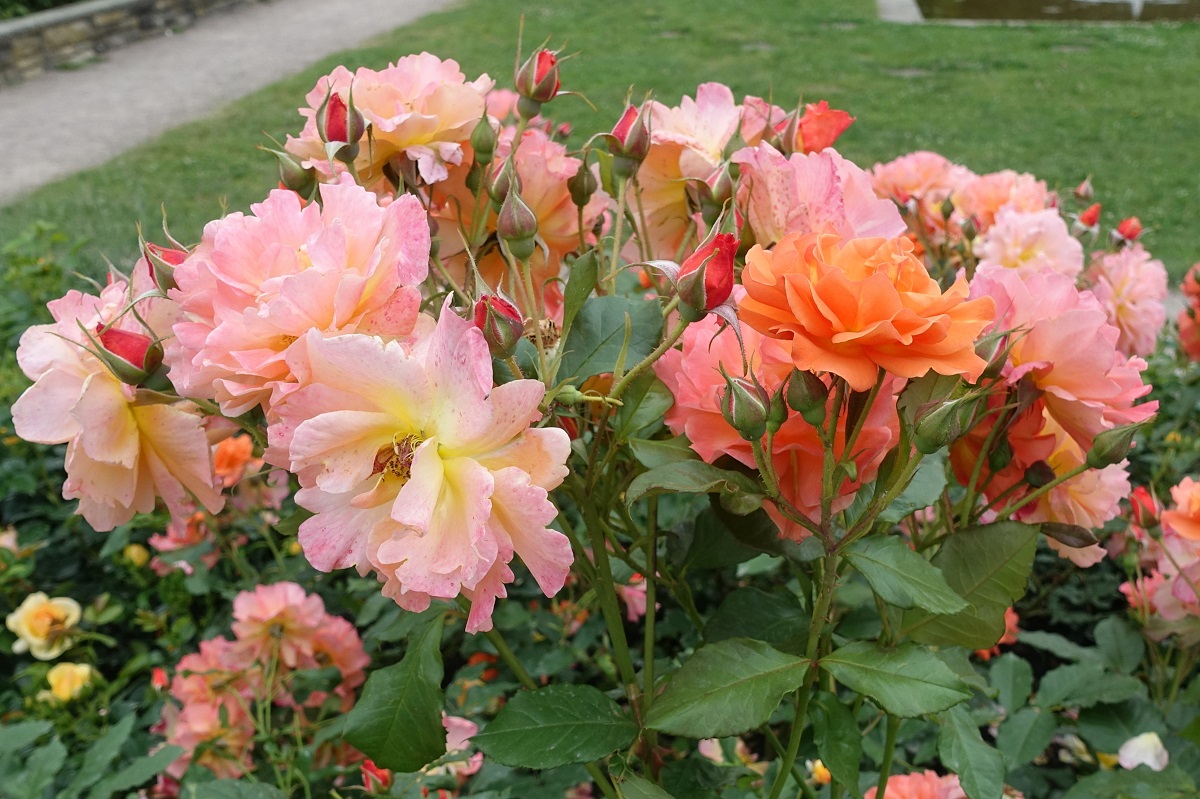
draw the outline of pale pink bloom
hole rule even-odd
[[[626,606],[626,616],[628,621],[635,622],[646,615],[648,599],[645,578],[639,574],[634,574],[627,585],[616,585],[615,590],[618,597]]]
[[[1095,253],[1083,277],[1108,316],[1109,321],[1121,331],[1116,348],[1126,355],[1148,356],[1154,352],[1157,338],[1165,323],[1166,313],[1164,303],[1168,294],[1167,272],[1161,261],[1152,258],[1138,241],[1117,251]]]
[[[876,196],[868,174],[830,149],[812,154],[795,153],[788,159],[768,144],[760,143],[757,147],[741,149],[730,159],[741,167],[736,199],[738,207],[744,214],[758,244],[768,249],[789,233],[835,232],[846,238],[867,237],[893,238],[903,234],[906,227],[893,202]]]
[[[323,174],[332,175],[331,165],[316,126],[315,116],[331,91],[348,101],[352,91],[354,104],[370,127],[369,137],[365,133],[352,167],[362,184],[388,194],[391,188],[383,173],[386,166],[397,170],[403,160],[414,162],[423,182],[430,184],[446,179],[448,166],[463,163],[463,145],[485,111],[485,97],[494,83],[486,74],[469,83],[454,60],[442,60],[426,52],[403,57],[380,72],[363,67],[353,73],[340,65],[329,75],[321,78],[305,98],[309,106],[298,110],[307,121],[299,137],[288,137],[286,149]],[[335,161],[338,171],[346,167]]]
[[[288,362],[299,378],[299,387],[277,411],[279,421],[271,426],[269,459],[288,464],[302,485],[295,500],[316,514],[301,525],[299,539],[310,562],[322,571],[353,566],[364,574],[373,569],[384,583],[383,592],[409,610],[423,610],[433,597],[452,599],[461,594],[473,600],[467,630],[489,630],[495,598],[506,596],[505,585],[514,578],[508,562],[518,553],[548,597],[563,586],[573,556],[567,537],[546,527],[557,514],[547,495],[566,475],[570,438],[559,428],[531,428],[545,389],[539,381],[520,380],[493,387],[491,358],[481,332],[446,306],[433,332],[410,344],[355,334],[326,339],[314,331],[306,337],[304,349],[289,353]]]
[[[929,770],[923,772],[889,776],[885,795],[890,799],[966,799],[966,794],[961,788],[958,776],[953,774],[941,776]],[[873,787],[865,792],[864,799],[875,799],[877,789]]]
[[[250,701],[253,697],[252,685],[258,682],[258,678],[246,679],[247,672],[257,671],[262,665],[253,659],[247,659],[246,652],[238,648],[236,643],[222,637],[201,641],[198,652],[185,655],[180,659],[170,685],[170,694],[177,700],[185,705],[209,703],[217,703],[228,697]]]
[[[1055,197],[1047,188],[1044,182],[1027,173],[1017,173],[1011,170],[968,177],[956,190],[951,198],[957,215],[962,220],[973,218],[978,231],[984,232],[993,224],[996,214],[1004,207],[1026,212],[1041,211],[1055,206]]]
[[[562,276],[565,254],[578,250],[581,244],[579,211],[571,198],[567,183],[582,167],[582,161],[569,155],[565,146],[552,140],[543,129],[529,128],[524,133],[512,161],[521,185],[520,196],[537,218],[537,234],[547,249],[536,248],[530,262],[534,286],[543,288],[543,301],[549,317],[561,319],[562,283],[556,279]],[[466,187],[467,166],[451,169],[450,178],[431,193],[434,201],[432,217],[439,222],[440,239],[439,256],[460,285],[469,285],[467,248],[462,231],[470,231],[475,208],[475,194]],[[523,287],[511,285],[507,263],[498,245],[493,243],[479,254],[476,264],[480,276],[492,289],[501,289],[511,298],[523,297]],[[608,194],[598,189],[582,211],[583,242],[590,244],[596,242],[592,230],[609,203]],[[496,164],[501,166],[510,153],[511,145],[501,141],[496,150]],[[495,233],[497,214],[488,207],[486,230]],[[522,309],[528,316],[535,316],[535,309]]]
[[[328,334],[360,332],[392,337],[410,334],[422,299],[417,287],[428,274],[429,230],[424,210],[417,198],[407,195],[382,208],[374,196],[345,177],[338,183],[321,186],[321,202],[305,205],[294,192],[274,190],[264,202],[251,206],[252,216],[235,213],[206,225],[202,242],[174,272],[178,288],[171,291],[185,315],[173,328],[177,337],[167,349],[171,380],[181,395],[217,400],[226,416],[238,416],[261,404],[266,411],[272,391],[294,380],[285,357],[290,346],[311,329]]]
[[[651,147],[637,174],[637,191],[630,193],[629,200],[636,220],[645,220],[646,257],[678,260],[691,232],[697,242],[704,237],[704,226],[689,195],[689,182],[712,182],[724,163],[724,152],[737,130],[740,111],[729,88],[719,83],[705,83],[698,86],[695,99],[684,96],[677,107],[669,107],[656,101],[649,103]],[[630,251],[629,258],[639,260],[643,257],[641,251]]]
[[[994,224],[975,241],[974,252],[979,259],[976,272],[986,272],[992,269],[1011,269],[1023,277],[1036,272],[1053,271],[1074,278],[1083,270],[1084,260],[1082,245],[1070,232],[1064,220],[1055,209],[1027,212],[1005,206],[997,212]]]
[[[742,141],[749,147],[755,147],[765,139],[769,139],[778,132],[777,129],[786,119],[788,112],[784,109],[756,96],[746,96],[742,104],[739,131]]]
[[[478,732],[478,725],[468,719],[443,713],[442,722],[447,734],[446,743],[447,754],[464,753],[470,749],[470,738]],[[460,783],[466,778],[478,772],[483,763],[483,753],[477,752],[465,760],[451,762],[439,767],[425,770],[428,775],[450,774],[459,779]]]
[[[665,419],[674,434],[686,434],[698,456],[711,464],[726,454],[752,468],[755,464],[752,448],[723,418],[718,402],[726,387],[718,367],[723,366],[731,374],[742,375],[742,360],[736,337],[728,330],[718,335],[718,322],[708,318],[688,327],[683,337],[681,350],[669,350],[654,366],[656,373],[674,394],[675,402]],[[775,435],[772,455],[783,496],[810,520],[818,518],[821,505],[821,478],[824,449],[814,428],[793,413]],[[869,411],[858,439],[854,460],[858,470],[855,480],[844,478],[837,487],[832,509],[836,512],[850,505],[859,486],[874,479],[880,462],[898,434],[894,392],[899,381],[889,381]],[[751,371],[768,391],[776,390],[793,368],[787,349],[744,325],[742,329]],[[803,526],[785,517],[775,504],[767,503],[764,508],[786,538],[798,540],[808,535]],[[845,426],[845,416],[839,417],[839,429]],[[844,434],[836,436],[840,447]]]
[[[334,691],[342,700],[341,708],[344,713],[350,710],[355,700],[355,691],[366,679],[366,669],[370,664],[370,657],[365,653],[361,639],[354,625],[345,619],[325,613],[312,637],[312,657],[316,667],[337,667],[343,678]],[[304,703],[311,707],[319,707],[325,701],[325,693],[314,691]]]
[[[1148,615],[1159,612],[1154,598],[1166,579],[1160,572],[1152,572],[1131,582],[1127,581],[1119,586],[1120,592],[1125,596],[1130,607]]]
[[[1165,770],[1169,762],[1169,754],[1163,743],[1157,734],[1153,732],[1147,732],[1129,739],[1122,744],[1118,752],[1118,762],[1122,768],[1131,770],[1144,765],[1155,771]]]
[[[313,661],[314,639],[326,616],[323,600],[317,595],[308,595],[297,583],[281,582],[269,585],[259,585],[252,591],[242,591],[234,598],[232,631],[236,637],[238,650],[246,653],[246,660],[267,663],[275,654],[289,668],[303,668]]]
[[[169,702],[163,708],[163,725],[167,743],[181,747],[186,751],[165,770],[167,774],[179,780],[192,764],[209,769],[218,779],[235,779],[253,770],[252,756],[254,731],[253,721],[242,709],[242,704],[227,698],[217,703],[189,703],[180,708]]]
[[[504,88],[494,88],[485,97],[487,114],[503,125],[511,121],[515,121],[518,115],[517,108],[520,96],[516,91]]]
[[[721,764],[725,762],[724,754],[719,739],[713,738],[700,740],[697,745],[698,751],[701,756],[714,763]]]
[[[63,498],[80,500],[78,511],[97,531],[108,531],[130,520],[135,514],[154,511],[156,496],[163,499],[174,518],[182,518],[189,511],[193,498],[215,513],[224,503],[214,476],[209,445],[197,408],[186,402],[168,403],[122,382],[84,347],[95,347],[83,333],[105,326],[134,335],[165,335],[176,312],[174,304],[162,299],[141,300],[136,306],[150,327],[148,331],[131,313],[119,316],[131,299],[152,288],[144,259],[135,267],[133,289],[123,280],[114,280],[96,296],[74,291],[48,304],[55,323],[30,327],[22,336],[16,358],[27,376],[36,381],[14,404],[12,412],[17,434],[27,440],[45,444],[67,444]]]
[[[975,176],[968,168],[953,163],[939,154],[927,151],[915,151],[885,164],[877,163],[871,172],[872,182],[877,196],[911,207],[924,229],[924,235],[937,242],[944,241],[946,233],[946,218],[942,211],[942,204],[957,188]]]
[[[1090,291],[1079,292],[1070,278],[1054,272],[1033,274],[1024,279],[1010,270],[1000,270],[976,275],[971,284],[971,299],[989,295],[996,301],[997,320],[991,330],[1011,331],[1009,359],[1003,370],[1009,384],[1015,384],[1028,374],[1034,386],[1042,391],[1048,414],[1085,450],[1090,449],[1095,435],[1105,430],[1146,420],[1157,410],[1157,401],[1133,405],[1152,388],[1142,381],[1141,373],[1146,364],[1141,358],[1123,356],[1115,347],[1119,335]]]
[[[173,519],[169,521],[163,533],[151,535],[147,542],[158,552],[170,552],[182,549],[189,549],[207,543],[211,545],[211,550],[200,556],[200,561],[210,569],[216,564],[221,554],[216,549],[216,541],[203,512],[196,512],[183,519]],[[150,564],[152,569],[161,576],[179,568],[189,575],[193,570],[192,565],[185,560],[167,561],[156,557]]]

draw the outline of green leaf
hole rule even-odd
[[[617,790],[622,799],[673,799],[672,795],[656,785],[632,773],[627,772],[621,782],[617,783]]]
[[[1145,643],[1141,635],[1125,621],[1117,616],[1109,616],[1101,621],[1096,627],[1094,633],[1097,646],[1107,663],[1113,670],[1125,674],[1132,674],[1139,666],[1145,653]]]
[[[730,639],[699,648],[670,679],[663,694],[654,702],[645,720],[646,726],[667,733],[695,738],[725,737],[742,733],[765,723],[786,694],[799,688],[809,667],[808,660],[783,653],[762,642],[746,639]]]
[[[88,795],[88,799],[108,799],[112,794],[132,789],[142,785],[163,771],[185,751],[179,746],[169,745],[157,750],[152,754],[136,759],[114,774],[103,779],[94,785]]]
[[[813,698],[809,712],[814,727],[814,735],[821,761],[830,771],[837,782],[847,787],[855,797],[862,797],[858,784],[862,754],[862,736],[851,710],[836,696],[827,692],[820,692]]]
[[[847,560],[864,575],[880,598],[891,605],[902,608],[918,607],[935,614],[954,613],[968,608],[967,603],[950,588],[940,571],[897,536],[873,536],[856,541],[845,549]]]
[[[259,782],[249,782],[231,779],[223,779],[200,783],[189,783],[186,787],[184,794],[184,799],[286,799],[286,795],[275,785]]]
[[[652,371],[647,371],[632,382],[622,395],[621,399],[624,404],[619,408],[615,416],[615,429],[618,440],[623,441],[638,431],[656,422],[661,423],[666,413],[674,403],[674,398],[671,392]]]
[[[769,593],[756,588],[748,587],[735,590],[727,596],[705,626],[704,637],[707,642],[712,643],[735,638],[749,638],[775,645],[804,636],[808,627],[808,618],[795,595],[785,592]]]
[[[627,506],[644,496],[668,492],[695,493],[726,492],[748,494],[761,494],[761,488],[754,479],[739,472],[724,470],[701,461],[689,460],[666,465],[646,472],[635,478],[628,487],[625,499]]]
[[[1172,766],[1158,773],[1144,765],[1132,770],[1101,771],[1078,781],[1061,799],[1196,799],[1197,787],[1193,779],[1179,768]]]
[[[969,698],[970,692],[954,672],[926,648],[908,644],[887,651],[874,643],[859,641],[842,647],[820,661],[820,666],[830,672],[842,684],[873,699],[889,713],[906,718],[944,710]]]
[[[58,794],[58,799],[72,799],[81,795],[83,791],[102,779],[131,733],[134,720],[133,714],[123,718],[92,744],[84,755],[82,764],[68,787]]]
[[[896,523],[916,511],[929,507],[940,497],[946,485],[946,452],[942,450],[924,457],[910,483],[894,501],[880,512],[877,520],[890,523]]]
[[[110,532],[105,540],[105,542],[100,551],[99,558],[105,560],[121,552],[130,541],[130,536],[131,530],[129,525],[121,525]]]
[[[1117,752],[1122,744],[1134,737],[1146,732],[1154,732],[1165,738],[1167,734],[1167,726],[1160,710],[1149,699],[1135,698],[1118,703],[1101,703],[1080,712],[1077,724],[1079,735],[1100,752]]]
[[[48,721],[25,721],[8,725],[0,725],[0,757],[18,751],[53,729],[53,724]]]
[[[445,733],[441,717],[444,702],[441,684],[443,676],[441,649],[443,614],[437,614],[421,629],[410,636],[405,656],[398,664],[371,672],[360,698],[346,719],[345,740],[360,750],[381,767],[400,772],[416,771],[445,753]]]
[[[1089,707],[1100,702],[1120,702],[1143,693],[1143,684],[1132,676],[1106,673],[1100,664],[1092,662],[1062,666],[1049,672],[1042,677],[1035,700],[1037,705],[1044,708],[1063,707]]]
[[[1004,612],[1024,593],[1036,550],[1037,532],[1035,527],[1015,522],[1001,522],[957,532],[949,537],[932,561],[941,571],[951,589],[970,604],[966,610],[950,615],[935,615],[916,609],[904,614],[902,634],[924,643],[938,645],[960,645],[970,649],[980,649],[993,646],[1004,633]]]
[[[1029,663],[1012,653],[1007,653],[992,661],[989,673],[989,680],[997,692],[1000,705],[1011,715],[1027,704],[1033,688],[1033,671]]]
[[[978,728],[965,707],[957,707],[939,715],[942,725],[938,738],[938,753],[941,760],[950,770],[959,775],[962,788],[970,799],[1002,799],[1006,771],[1002,754],[983,741]]]
[[[1081,662],[1090,661],[1099,662],[1102,657],[1101,653],[1094,649],[1083,647],[1058,634],[1039,631],[1021,631],[1018,635],[1019,642],[1051,653],[1062,659]]]
[[[13,779],[4,785],[4,795],[12,799],[40,799],[51,785],[66,760],[67,754],[66,747],[55,737],[46,745],[33,750],[25,761],[23,767]]]
[[[574,763],[586,763],[606,756],[629,745],[637,735],[638,727],[619,706],[596,688],[588,685],[559,684],[516,694],[501,710],[495,719],[481,732],[472,737],[472,741],[488,758],[504,765],[538,769],[547,769]]]
[[[570,267],[570,274],[564,291],[562,335],[569,335],[575,318],[594,289],[598,280],[599,259],[594,247],[576,258]]]
[[[723,569],[749,560],[757,555],[757,551],[737,540],[732,532],[713,509],[705,508],[696,518],[690,528],[685,527],[676,531],[668,543],[668,552],[673,562],[681,563],[683,569]],[[742,521],[744,517],[732,517],[737,521]]]
[[[1028,763],[1043,752],[1050,743],[1057,729],[1056,721],[1053,714],[1038,708],[1024,707],[1001,723],[996,740],[997,747],[1006,757],[1011,769]]]
[[[569,333],[561,345],[564,354],[559,369],[560,378],[572,378],[581,381],[591,376],[613,371],[624,344],[627,317],[631,326],[631,334],[625,362],[628,368],[645,358],[659,343],[662,327],[662,317],[659,305],[655,302],[636,300],[615,296],[589,298],[583,305]]]
[[[669,439],[657,439],[653,440],[639,439],[631,439],[627,442],[635,458],[644,466],[649,469],[655,469],[668,464],[689,460],[699,460],[699,456],[690,448],[690,442],[683,436],[677,436]]]

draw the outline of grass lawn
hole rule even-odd
[[[88,241],[88,267],[102,271],[105,257],[121,265],[136,251],[136,222],[154,239],[165,204],[173,234],[184,241],[195,241],[205,221],[260,200],[274,183],[273,164],[253,145],[300,129],[296,108],[318,77],[338,63],[379,67],[403,54],[425,50],[459,60],[469,79],[484,71],[509,84],[520,13],[526,14],[526,51],[548,37],[550,44],[581,55],[563,64],[564,87],[586,93],[599,111],[572,97],[557,100],[551,111],[588,131],[611,127],[631,86],[637,99],[649,88],[668,104],[710,79],[730,84],[736,94],[772,95],[780,104],[825,99],[859,118],[838,143],[843,153],[865,167],[916,149],[933,149],[980,172],[1006,168],[1030,171],[1065,191],[1091,173],[1108,221],[1135,214],[1151,229],[1146,243],[1176,277],[1200,257],[1200,240],[1192,234],[1200,209],[1200,25],[898,26],[876,20],[874,0],[752,0],[735,14],[728,3],[711,0],[587,3],[571,0],[467,0],[453,9],[380,37],[374,45],[336,56],[303,73],[233,104],[209,119],[184,126],[101,167],[39,190],[0,212],[0,242],[37,220],[47,220]]]

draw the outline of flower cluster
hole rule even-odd
[[[290,708],[299,726],[312,734],[310,712],[317,713],[327,702],[335,712],[346,712],[354,705],[356,687],[362,684],[369,661],[356,630],[347,620],[327,613],[320,596],[308,594],[297,584],[285,582],[266,585],[236,595],[233,606],[233,640],[218,638],[202,641],[199,652],[183,656],[170,683],[170,696],[176,701],[165,704],[159,730],[170,744],[181,746],[185,751],[166,773],[178,780],[191,765],[201,765],[219,777],[237,777],[252,770],[257,707]],[[302,689],[297,677],[302,671],[334,667],[341,676],[329,691]]]

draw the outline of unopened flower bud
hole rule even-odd
[[[1144,424],[1130,424],[1104,431],[1095,436],[1092,447],[1087,454],[1086,459],[1087,465],[1093,468],[1100,469],[1110,465],[1119,463],[1127,458],[1133,443],[1133,438]]]
[[[1133,491],[1130,497],[1131,515],[1131,521],[1143,529],[1150,529],[1158,526],[1160,513],[1162,509],[1145,486],[1138,486]]]
[[[787,385],[786,400],[790,408],[800,413],[804,420],[815,427],[823,423],[826,416],[826,406],[829,394],[829,387],[811,371],[795,369]]]
[[[1040,488],[1046,486],[1057,477],[1052,467],[1044,460],[1039,460],[1027,467],[1023,476],[1025,482],[1033,488]]]
[[[1121,243],[1130,243],[1137,239],[1143,231],[1143,225],[1137,217],[1130,217],[1121,221],[1113,232],[1113,236],[1116,242]]]
[[[649,153],[651,142],[647,110],[630,105],[607,138],[609,151],[614,157],[613,170],[620,179],[627,179],[633,176],[642,162]]]
[[[476,302],[474,308],[474,325],[482,331],[492,357],[501,360],[510,357],[515,351],[518,343],[524,332],[524,321],[520,312],[513,304],[496,295],[486,295]]]
[[[517,70],[514,76],[515,89],[521,98],[527,99],[538,106],[554,99],[557,95],[561,84],[559,74],[558,60],[555,51],[540,49],[522,64]],[[537,115],[537,109],[530,107],[533,113],[527,117],[522,111],[522,116],[527,119]]]
[[[496,171],[487,185],[487,191],[494,207],[498,211],[509,194],[514,190],[519,193],[521,189],[521,182],[511,161],[508,161]]]
[[[132,565],[139,568],[143,567],[149,562],[150,556],[148,551],[145,546],[137,543],[131,543],[124,547],[122,554],[123,558]]]
[[[392,785],[394,777],[390,770],[377,766],[371,759],[365,759],[361,765],[361,771],[364,789],[371,794],[387,793]]]
[[[787,420],[788,414],[788,407],[785,397],[785,387],[781,386],[771,397],[771,401],[767,421],[767,428],[768,432],[773,433],[777,432]]]
[[[500,209],[497,221],[497,235],[513,257],[520,261],[529,260],[536,248],[536,236],[538,229],[538,221],[536,215],[523,200],[517,191],[509,191]]]
[[[1087,201],[1092,199],[1094,195],[1093,187],[1089,176],[1074,189],[1074,194],[1077,199],[1081,201]]]
[[[1094,203],[1078,215],[1078,220],[1081,225],[1089,229],[1093,229],[1098,225],[1102,208],[1101,203]]]
[[[978,236],[978,224],[972,215],[962,222],[960,229],[965,240],[972,241]]]
[[[770,414],[771,396],[764,388],[755,381],[737,377],[732,377],[722,371],[726,384],[726,389],[720,398],[720,406],[722,414],[727,423],[732,427],[747,441],[758,441],[765,435]]]
[[[170,680],[165,669],[161,667],[157,666],[152,669],[151,680],[151,685],[156,693],[160,693],[166,690],[170,684]]]
[[[472,131],[470,138],[470,144],[473,151],[475,164],[486,166],[492,162],[498,139],[497,133],[493,127],[488,116],[484,114]]]
[[[947,220],[953,215],[954,209],[954,202],[948,197],[940,204],[940,211],[943,218]]]
[[[734,261],[738,244],[736,236],[728,233],[718,233],[714,232],[700,247],[682,263],[678,276],[678,290],[681,303],[691,309],[698,318],[725,302],[732,292],[734,281]]]
[[[577,171],[566,183],[573,203],[578,207],[583,208],[588,204],[598,187],[598,182],[592,170],[587,168],[586,157]]]
[[[141,385],[156,370],[163,360],[163,348],[161,344],[144,334],[113,328],[106,329],[101,325],[96,325],[92,342],[99,345],[94,353],[119,380],[133,386]]]
[[[186,251],[167,248],[151,243],[144,243],[143,248],[144,254],[150,266],[150,276],[155,285],[164,293],[177,287],[174,277],[174,269],[189,257]]]
[[[924,454],[932,454],[957,439],[969,430],[974,416],[977,399],[972,396],[946,402],[929,413],[917,419],[914,430],[914,444],[918,451]]]
[[[280,184],[284,188],[294,192],[307,199],[312,196],[317,186],[316,170],[312,168],[304,168],[299,160],[289,153],[272,149],[268,149],[276,158]]]
[[[359,149],[358,143],[366,132],[367,124],[364,117],[355,106],[351,89],[348,102],[342,98],[340,94],[330,91],[321,107],[317,110],[316,121],[319,136],[324,143],[341,143],[345,145],[334,152],[333,157],[348,164],[357,156]]]

